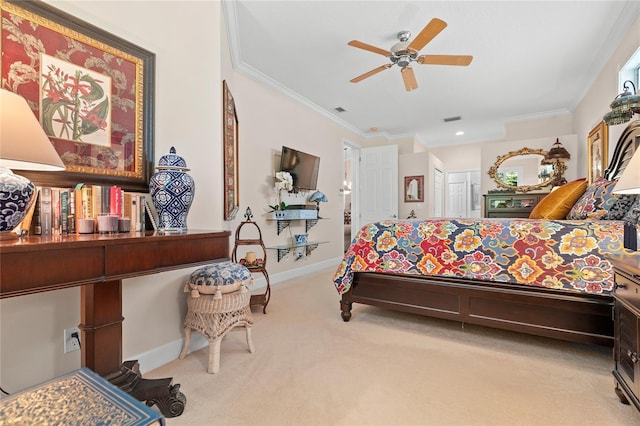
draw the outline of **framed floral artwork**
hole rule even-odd
[[[239,208],[238,167],[238,121],[234,99],[225,80],[223,82],[223,164],[224,186],[223,190],[224,194],[224,220],[233,220]]]
[[[155,58],[154,54],[42,2],[1,0],[1,53],[0,70],[2,88],[16,93],[25,98],[65,164],[66,170],[62,172],[20,172],[39,185],[74,187],[79,182],[90,184],[118,185],[127,190],[147,191],[152,170],[153,154],[153,113]]]
[[[404,177],[404,202],[424,202],[424,175],[418,176],[408,176]]]
[[[588,135],[588,180],[589,184],[595,181],[597,178],[602,177],[607,166],[608,160],[608,126],[602,121],[590,131]]]

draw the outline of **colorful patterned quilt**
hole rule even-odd
[[[448,276],[566,290],[572,292],[609,295],[614,287],[613,265],[603,257],[608,253],[618,253],[625,250],[623,245],[624,225],[623,221],[587,221],[512,219],[429,219],[421,220],[383,221],[366,225],[357,234],[334,275],[334,283],[339,293],[343,294],[350,289],[354,272],[379,272],[416,275]],[[640,252],[628,252],[631,256],[640,255]]]

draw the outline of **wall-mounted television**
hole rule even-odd
[[[313,190],[317,189],[317,183],[320,158],[316,156],[284,146],[283,145],[281,153],[280,171],[286,171],[290,173],[293,179],[293,183],[294,189],[301,190]]]

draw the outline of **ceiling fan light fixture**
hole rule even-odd
[[[411,58],[409,56],[405,55],[401,56],[400,56],[397,61],[397,65],[398,65],[403,68],[409,66],[411,62]]]
[[[406,90],[411,91],[418,88],[414,73],[410,66],[411,62],[416,62],[420,64],[439,65],[468,66],[472,60],[472,56],[466,55],[426,55],[418,56],[419,51],[443,30],[447,25],[445,22],[437,18],[433,18],[410,43],[411,32],[406,30],[397,33],[398,42],[394,44],[390,50],[386,50],[357,40],[351,40],[347,45],[385,56],[391,63],[376,68],[350,80],[351,83],[357,83],[367,78],[396,64],[400,67]]]

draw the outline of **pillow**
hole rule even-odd
[[[616,200],[612,193],[617,181],[609,181],[601,177],[588,186],[585,192],[575,204],[569,213],[566,218],[572,220],[598,219],[602,219],[605,214],[611,209]]]
[[[629,209],[625,214],[622,220],[633,225],[640,225],[640,196],[637,196],[636,199]]]
[[[613,194],[615,201],[611,209],[607,212],[603,218],[605,220],[622,220],[625,215],[633,205],[637,198],[636,194]]]
[[[534,219],[564,219],[578,200],[584,193],[588,186],[585,178],[581,178],[567,183],[556,189],[541,199],[530,213],[529,218]]]

